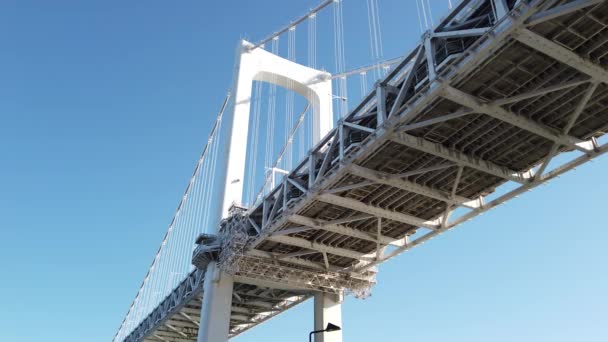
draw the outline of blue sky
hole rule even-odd
[[[136,292],[172,216],[231,80],[234,51],[238,38],[260,39],[317,3],[313,1],[115,1],[53,1],[7,0],[0,2],[0,268],[0,341],[110,341]],[[608,291],[608,256],[605,245],[608,238],[604,216],[608,158],[603,157],[382,265],[372,297],[362,300],[347,297],[343,312],[345,341],[465,341],[608,340]],[[385,58],[398,56],[414,45],[420,32],[413,1],[381,0],[381,17],[392,25],[384,30]],[[312,325],[312,303],[306,303],[235,339],[240,342],[304,340]],[[359,26],[354,18],[365,14],[363,0],[346,0],[360,6],[345,6],[347,64],[350,68],[365,64],[368,50],[357,50],[360,35],[368,32],[365,20]],[[447,1],[431,0],[436,17],[447,8]],[[331,42],[331,33],[317,33]]]

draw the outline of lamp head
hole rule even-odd
[[[326,328],[325,331],[328,332],[338,331],[341,330],[341,327],[338,326],[331,323],[328,323]]]

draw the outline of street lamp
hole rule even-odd
[[[337,331],[341,330],[341,327],[338,326],[331,323],[328,323],[325,329],[321,330],[311,331],[309,334],[309,342],[312,342],[312,336],[315,334],[325,332],[330,332]]]

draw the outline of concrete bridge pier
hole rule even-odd
[[[197,342],[223,342],[228,341],[231,311],[232,295],[234,281],[232,276],[220,270],[217,266],[217,262],[213,261],[207,267],[203,289],[203,295],[200,324],[198,333]]]
[[[341,314],[342,310],[341,306],[343,299],[343,294],[319,293],[314,295],[314,330],[316,331],[325,329],[329,322],[342,328],[342,323]],[[314,342],[342,342],[342,330],[329,332],[319,333],[314,335]]]

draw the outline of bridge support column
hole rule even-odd
[[[341,310],[341,304],[343,300],[343,295],[339,294],[317,293],[314,298],[314,330],[322,330],[326,328],[328,323],[330,323],[342,327]],[[328,332],[315,334],[314,342],[342,342],[342,330],[338,331]]]
[[[201,315],[201,319],[198,333],[197,342],[224,342],[228,341],[233,287],[234,282],[233,277],[221,271],[217,266],[217,262],[213,261],[207,266],[204,282]]]

